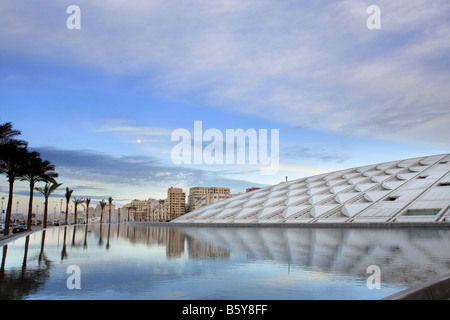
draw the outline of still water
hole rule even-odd
[[[227,299],[284,300],[295,299],[380,299],[404,289],[450,272],[450,230],[360,229],[242,228],[210,227],[169,227],[165,226],[98,224],[59,227],[37,232],[20,238],[2,247],[2,259],[0,273],[0,299]],[[372,274],[366,271],[371,264],[380,267],[380,289],[369,289],[366,282]],[[79,283],[80,289],[68,289],[68,278],[70,287]],[[75,273],[69,266],[79,267]]]

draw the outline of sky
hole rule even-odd
[[[228,186],[234,194],[251,187],[262,187],[317,174],[369,164],[449,152],[450,142],[450,4],[447,0],[303,1],[286,0],[212,1],[106,0],[34,1],[0,0],[0,123],[12,122],[29,146],[55,165],[62,187],[56,191],[49,206],[56,211],[66,186],[74,190],[74,197],[90,197],[94,202],[111,197],[120,206],[134,199],[165,198],[169,187],[182,187],[186,192],[193,186]],[[189,132],[194,138],[194,121],[201,121],[203,133],[209,129],[225,138],[227,129],[278,131],[278,171],[262,175],[260,158],[256,163],[173,163],[172,154],[180,141],[171,138],[178,128]],[[26,182],[17,181],[15,187],[19,211],[25,211],[28,200]],[[379,29],[369,29],[366,22],[374,16],[367,9],[371,4],[380,7]],[[0,195],[7,195],[6,176],[1,176]],[[203,151],[212,143],[212,139],[200,141]],[[72,5],[79,6],[79,15],[68,9]],[[38,206],[43,200],[37,193],[35,202]],[[220,137],[215,136],[215,142],[224,145]],[[79,23],[79,29],[67,27]]]

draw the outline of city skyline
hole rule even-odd
[[[5,27],[0,30],[0,123],[12,122],[29,146],[55,165],[62,185],[54,194],[49,210],[58,205],[66,186],[74,190],[74,196],[94,198],[93,202],[111,197],[118,207],[134,199],[165,198],[168,187],[222,186],[236,193],[252,187],[261,187],[313,175],[364,165],[416,157],[447,153],[450,145],[449,74],[450,3],[443,1],[376,1],[381,10],[381,29],[367,29],[368,4],[356,0],[300,2],[282,1],[263,1],[243,3],[238,1],[207,2],[119,1],[93,3],[85,0],[40,4],[1,0],[0,18]],[[202,121],[204,130],[213,129],[223,133],[228,129],[279,130],[279,168],[275,175],[262,175],[258,165],[244,164],[174,164],[170,156],[176,142],[171,141],[172,132],[181,128],[193,133],[195,121]],[[21,202],[18,210],[26,211],[28,203],[28,185],[18,180],[15,185],[13,212],[17,201]],[[66,8],[74,4],[80,7],[81,29],[68,29]],[[8,193],[6,177],[0,176],[0,197]],[[41,196],[35,192],[35,203],[41,207]]]

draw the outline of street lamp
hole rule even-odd
[[[63,200],[62,198],[60,201],[60,209],[59,220],[58,224],[60,225],[61,221],[62,208]]]
[[[1,205],[0,220],[1,222],[1,217],[3,213],[3,206],[5,198],[5,196],[2,196],[1,201],[2,199]]]

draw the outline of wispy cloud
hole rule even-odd
[[[123,1],[78,1],[82,11],[83,24],[80,32],[69,32],[65,27],[65,16],[60,4],[24,4],[11,0],[4,0],[7,10],[1,10],[0,19],[10,27],[0,30],[0,40],[8,45],[11,51],[25,51],[31,47],[37,54],[54,59],[96,68],[110,74],[137,75],[145,79],[142,85],[173,96],[194,97],[210,107],[272,120],[292,126],[303,125],[326,131],[448,146],[450,112],[448,107],[450,75],[449,70],[450,4],[447,0],[376,1],[382,12],[382,29],[374,31],[366,28],[367,4],[357,0],[300,2],[267,0],[246,2],[238,1],[178,1],[174,3],[163,1],[135,1],[131,4]],[[161,128],[129,127],[125,125],[115,128],[105,126],[102,130],[145,135],[151,142],[168,132]]]
[[[231,179],[221,176],[220,172],[212,172],[196,168],[165,165],[151,156],[115,156],[88,150],[64,150],[47,147],[36,148],[44,157],[54,164],[60,174],[60,178],[75,181],[84,193],[95,191],[95,194],[102,194],[104,186],[115,186],[119,189],[135,186],[141,189],[147,186],[150,194],[150,187],[159,189],[162,195],[170,185],[188,188],[194,186],[214,186],[218,185],[231,188],[235,192],[243,191],[250,185],[254,185],[254,182],[236,179]],[[129,193],[125,189],[124,194]]]

